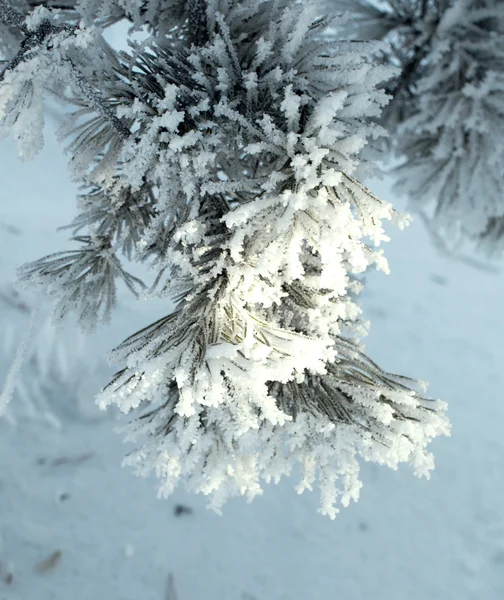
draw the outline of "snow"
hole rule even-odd
[[[177,490],[168,500],[156,500],[156,481],[133,477],[130,468],[119,469],[123,455],[130,450],[113,431],[113,409],[100,413],[90,399],[109,378],[109,370],[91,364],[128,334],[166,314],[167,307],[152,301],[136,303],[124,295],[111,327],[88,339],[86,360],[75,348],[76,333],[71,327],[57,333],[73,377],[77,364],[86,377],[88,388],[74,390],[67,375],[59,378],[48,368],[36,371],[37,359],[22,372],[25,395],[19,391],[0,426],[0,600],[88,599],[94,595],[113,600],[168,598],[169,574],[173,572],[179,599],[276,600],[318,598],[398,600],[501,598],[504,594],[504,532],[501,503],[503,477],[500,469],[502,408],[499,402],[502,380],[501,313],[503,276],[484,273],[440,257],[417,222],[401,232],[390,227],[391,242],[385,248],[392,275],[371,274],[362,297],[364,316],[372,321],[371,334],[366,340],[368,353],[389,371],[419,376],[430,382],[429,394],[449,402],[454,435],[432,443],[437,465],[430,482],[415,479],[408,468],[392,472],[376,465],[362,465],[363,490],[351,489],[361,500],[342,510],[333,523],[317,514],[318,493],[295,494],[299,474],[269,487],[249,505],[242,499],[229,501],[221,518],[205,508],[206,500]],[[4,200],[0,210],[0,292],[10,288],[15,266],[66,246],[52,231],[73,218],[75,190],[65,174],[65,161],[51,136],[43,153],[27,166],[16,161],[12,142],[1,144]],[[0,341],[8,332],[19,341],[27,327],[27,314],[4,304],[0,296]],[[37,339],[38,362],[52,353],[54,341],[43,347],[46,324],[41,323]],[[0,393],[14,356],[8,344],[0,360]],[[306,455],[300,488],[311,486],[314,463]],[[43,380],[39,391],[49,396],[45,403],[28,397],[35,377]],[[372,182],[379,197],[396,202],[387,184]],[[331,479],[326,478],[326,504],[332,505]],[[8,233],[18,226],[21,234]],[[239,474],[246,483],[247,470]]]
[[[502,400],[504,351],[502,342],[504,274],[488,273],[438,255],[421,224],[416,221],[402,232],[392,227],[386,249],[391,275],[369,274],[362,300],[364,315],[372,323],[366,351],[387,370],[421,377],[429,382],[429,395],[448,401],[453,435],[431,443],[437,462],[430,481],[416,479],[406,466],[395,472],[377,465],[362,465],[363,486],[358,503],[341,510],[334,522],[318,514],[318,493],[295,494],[298,474],[271,485],[249,505],[243,498],[229,500],[221,517],[205,508],[206,500],[177,489],[169,499],[156,499],[156,481],[134,477],[129,467],[121,469],[121,460],[128,448],[114,432],[113,414],[95,412],[93,421],[68,403],[75,402],[71,387],[47,400],[62,428],[35,414],[21,419],[22,401],[16,397],[9,408],[11,419],[0,422],[0,600],[87,600],[94,596],[111,600],[162,600],[172,573],[179,600],[300,600],[324,598],[390,600],[497,600],[504,597],[504,486],[502,426],[504,411]],[[73,217],[75,189],[65,172],[65,161],[52,135],[46,135],[46,149],[30,164],[18,162],[12,141],[1,143],[3,198],[0,208],[0,291],[8,290],[18,265],[63,247],[61,235],[52,232]],[[124,294],[111,326],[88,340],[89,363],[137,328],[167,313],[160,300],[137,303]],[[3,345],[6,329],[24,332],[30,316],[0,300],[0,339]],[[104,367],[88,371],[88,399],[109,379]],[[71,361],[76,332],[70,327],[60,332]],[[0,386],[4,383],[13,354],[0,354]],[[370,182],[383,199],[395,201],[386,182]]]

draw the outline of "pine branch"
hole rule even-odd
[[[334,518],[337,504],[357,499],[360,486],[357,457],[394,467],[408,461],[418,475],[427,475],[434,463],[426,448],[433,437],[450,433],[444,404],[422,396],[419,382],[385,372],[363,353],[359,340],[366,332],[356,300],[367,268],[389,269],[378,245],[387,240],[382,221],[402,222],[392,206],[373,195],[358,178],[369,166],[360,153],[367,143],[385,132],[377,122],[387,99],[385,85],[395,74],[379,61],[386,46],[372,42],[347,42],[329,35],[327,27],[345,28],[343,18],[315,17],[298,2],[263,0],[207,3],[203,0],[109,4],[103,11],[92,0],[82,0],[76,10],[90,29],[76,29],[74,16],[65,11],[58,22],[48,8],[39,7],[30,15],[21,50],[6,69],[0,101],[4,130],[12,130],[25,154],[32,156],[42,133],[41,101],[48,90],[57,90],[65,101],[76,107],[59,136],[72,138],[67,148],[73,175],[82,185],[78,216],[69,226],[81,248],[53,254],[22,268],[21,280],[39,284],[46,295],[55,297],[57,318],[73,312],[84,326],[109,318],[117,297],[117,279],[135,293],[144,284],[124,270],[115,252],[140,261],[151,260],[157,276],[149,294],[172,300],[175,310],[125,339],[112,353],[112,359],[124,363],[97,399],[102,408],[115,403],[124,413],[135,412],[127,434],[138,446],[125,460],[143,475],[154,470],[161,480],[161,494],[169,494],[182,479],[190,490],[210,496],[216,511],[230,495],[245,494],[251,499],[261,492],[260,479],[278,479],[299,462],[303,476],[298,491],[320,483],[322,512]],[[151,36],[116,56],[90,28],[125,13],[135,29],[146,28]],[[403,21],[408,12],[406,2],[394,0]]]
[[[116,303],[116,279],[121,279],[132,293],[138,297],[137,288],[145,288],[141,280],[124,271],[113,251],[109,239],[89,236],[78,236],[71,239],[84,245],[81,249],[55,253],[23,266],[19,271],[20,281],[27,285],[35,285],[44,289],[48,295],[55,295],[59,300],[55,310],[55,319],[62,319],[69,313],[76,313],[80,323],[94,330],[99,320],[107,322]]]
[[[7,0],[0,0],[0,22],[6,25],[13,27],[22,31],[26,31],[24,23],[24,16],[16,10],[12,8],[11,3]]]
[[[402,162],[398,191],[409,194],[414,209],[432,201],[436,203],[435,219],[431,224],[440,234],[450,237],[461,235],[478,249],[486,252],[488,256],[499,254],[502,250],[502,236],[499,229],[490,225],[499,221],[504,212],[500,191],[504,183],[500,166],[501,147],[499,143],[504,113],[504,24],[502,20],[500,2],[496,0],[471,0],[457,3],[450,0],[392,0],[382,3],[358,0],[349,26],[365,39],[378,36],[391,44],[383,53],[383,62],[399,66],[399,73],[384,89],[393,97],[379,119],[391,133],[388,146]],[[347,0],[335,0],[335,6],[350,8]]]
[[[120,136],[124,140],[128,139],[131,134],[129,128],[125,126],[122,120],[116,117],[112,110],[106,104],[93,87],[76,66],[71,59],[66,59],[72,67],[71,72],[74,81],[86,100],[89,108],[95,111],[107,121],[115,130]]]

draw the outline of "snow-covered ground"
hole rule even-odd
[[[362,303],[372,327],[367,342],[367,353],[387,370],[428,380],[430,395],[448,401],[454,434],[433,443],[437,466],[430,481],[416,479],[406,465],[396,473],[374,465],[363,465],[361,501],[342,511],[334,522],[317,514],[317,493],[297,496],[292,479],[267,487],[264,495],[250,504],[237,498],[226,505],[222,518],[205,509],[205,499],[178,491],[168,500],[157,500],[154,481],[138,479],[119,465],[126,448],[114,431],[114,417],[94,410],[92,397],[112,371],[105,365],[104,353],[137,327],[157,319],[169,308],[159,303],[137,303],[124,296],[112,326],[83,342],[71,325],[54,337],[39,318],[35,334],[37,348],[22,375],[24,393],[17,393],[6,419],[0,420],[0,600],[175,600],[175,594],[166,590],[169,573],[173,573],[178,600],[494,600],[504,599],[504,405],[502,401],[504,352],[504,274],[489,273],[440,257],[419,222],[402,232],[391,230],[392,240],[386,247],[392,275],[370,274]],[[17,299],[7,298],[18,264],[64,248],[69,232],[55,233],[55,227],[68,223],[74,214],[75,189],[66,176],[66,161],[50,132],[43,154],[27,165],[17,161],[13,144],[7,140],[0,145],[2,187],[0,193],[0,332],[0,387],[14,354],[14,348],[27,323],[27,312]],[[373,185],[384,198],[391,198],[386,185],[378,182]]]

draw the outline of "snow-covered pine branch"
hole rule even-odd
[[[25,267],[22,273],[58,296],[59,310],[76,310],[83,320],[114,297],[113,276],[131,277],[123,272],[115,253],[152,263],[156,280],[151,292],[176,302],[172,313],[127,338],[111,355],[125,365],[97,398],[102,408],[114,403],[125,413],[136,411],[136,418],[126,426],[128,438],[139,446],[126,460],[141,474],[155,471],[161,480],[161,494],[169,494],[181,480],[190,490],[209,495],[217,511],[229,496],[241,493],[251,499],[261,492],[261,480],[277,480],[299,462],[303,470],[298,492],[319,482],[322,513],[335,517],[338,502],[345,505],[360,492],[358,457],[394,467],[408,461],[418,475],[427,475],[434,462],[426,447],[434,436],[450,433],[444,404],[424,397],[414,381],[384,372],[363,354],[359,339],[365,332],[356,298],[361,287],[357,276],[373,266],[387,272],[387,263],[378,244],[386,240],[382,220],[394,220],[400,227],[407,221],[360,183],[369,166],[360,156],[365,145],[385,132],[376,122],[388,99],[382,86],[395,72],[373,58],[386,48],[381,42],[339,42],[326,35],[328,28],[345,28],[345,19],[319,17],[317,8],[286,1],[254,0],[169,2],[169,14],[161,11],[161,2],[144,3],[131,19],[136,27],[144,18],[151,35],[116,57],[105,46],[85,46],[90,66],[101,60],[104,75],[99,86],[96,69],[68,61],[66,47],[57,54],[47,77],[66,69],[71,88],[65,97],[78,108],[61,134],[70,138],[71,170],[87,192],[79,197],[80,214],[70,226],[75,233],[89,227],[89,237],[78,236],[88,250],[48,257]],[[8,70],[15,82],[21,80],[27,59]],[[44,38],[29,59],[53,52]],[[79,10],[98,19],[94,2],[81,2]],[[97,31],[91,21],[86,30]]]
[[[399,0],[380,2],[372,0],[328,0],[332,8],[345,9],[352,15],[353,33],[361,39],[384,39],[390,42],[390,48],[383,53],[384,63],[400,66],[398,73],[385,87],[393,98],[379,120],[391,133],[390,140],[396,155],[403,163],[399,170],[398,191],[409,194],[412,210],[433,207],[433,226],[451,240],[471,240],[488,254],[501,253],[504,242],[504,203],[501,196],[504,183],[502,138],[504,134],[504,8],[501,0]]]

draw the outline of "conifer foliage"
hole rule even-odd
[[[357,39],[377,39],[390,41],[390,45],[382,55],[383,63],[400,67],[394,77],[384,85],[393,98],[382,114],[380,121],[390,132],[391,145],[400,161],[398,190],[410,196],[412,210],[427,209],[432,215],[432,224],[438,233],[449,239],[453,245],[468,240],[488,254],[500,254],[504,246],[504,171],[502,167],[504,157],[504,2],[499,0],[367,0],[329,0],[332,10],[348,10],[351,20],[349,27]]]
[[[408,461],[417,475],[428,475],[434,460],[425,447],[437,435],[450,433],[444,403],[425,397],[418,382],[384,372],[364,354],[359,339],[366,331],[356,300],[362,286],[358,276],[372,266],[387,272],[387,263],[378,245],[387,239],[381,226],[386,219],[403,226],[407,221],[365,187],[360,179],[370,166],[359,157],[365,144],[385,133],[377,121],[388,99],[383,87],[395,72],[374,58],[386,48],[378,42],[335,41],[328,32],[346,26],[343,17],[325,18],[316,6],[281,0],[196,0],[95,2],[87,0],[59,9],[0,2],[3,26],[21,45],[4,68],[0,90],[2,126],[16,137],[21,156],[30,157],[41,147],[42,97],[51,92],[74,107],[60,133],[69,146],[71,175],[83,186],[78,200],[79,214],[70,226],[81,248],[41,259],[21,269],[21,277],[57,297],[57,316],[74,310],[85,327],[106,319],[114,303],[116,282],[122,280],[137,294],[142,283],[123,269],[120,255],[152,265],[155,280],[149,291],[174,303],[174,309],[165,317],[128,337],[111,355],[123,367],[97,397],[101,408],[113,404],[134,417],[124,429],[138,448],[125,459],[140,475],[154,471],[160,479],[160,494],[167,495],[182,481],[189,490],[211,496],[211,506],[218,511],[228,497],[239,494],[252,498],[261,492],[261,480],[276,480],[301,464],[300,492],[318,482],[321,493],[321,512],[332,517],[360,493],[358,457],[393,467]],[[102,39],[102,28],[120,19],[129,19],[133,29],[146,32],[145,41],[132,43],[128,52],[115,53]]]

